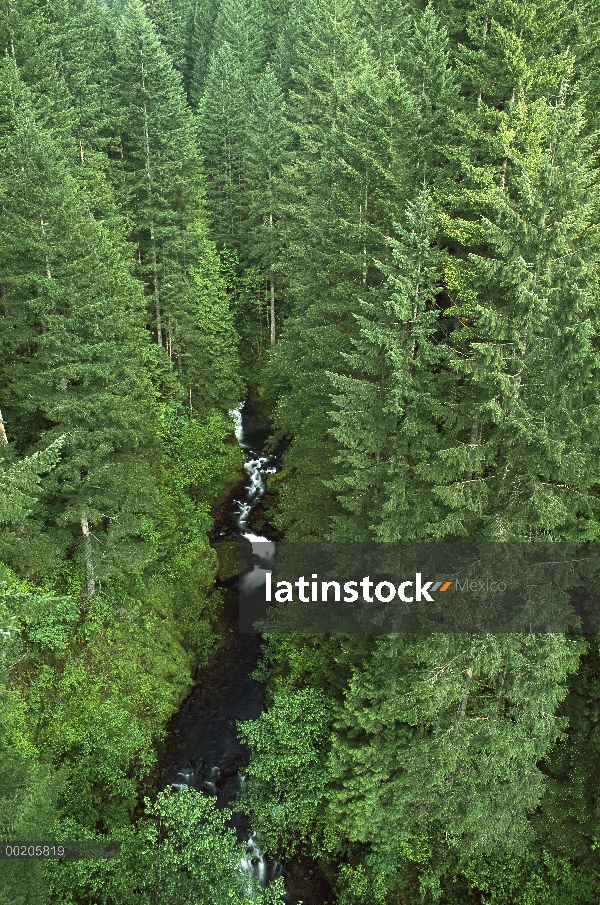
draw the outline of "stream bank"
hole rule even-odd
[[[238,739],[235,722],[258,718],[264,708],[264,685],[251,677],[262,655],[260,635],[239,633],[238,576],[234,575],[219,582],[226,601],[214,627],[217,638],[209,663],[199,671],[193,689],[169,723],[156,774],[157,788],[190,786],[216,798],[218,807],[232,808],[231,824],[248,846],[248,867],[263,883],[283,873],[287,905],[322,905],[333,901],[332,890],[313,859],[300,855],[280,863],[261,855],[256,842],[261,827],[249,827],[244,813],[235,810],[235,798],[243,783],[251,752]],[[269,434],[269,426],[254,420],[245,406],[238,421],[236,434],[244,452],[246,480],[235,488],[229,500],[221,502],[213,514],[214,524],[212,538],[214,545],[243,542],[244,536],[249,547],[251,539],[275,542],[280,538],[267,521],[268,508],[261,504],[266,492],[266,475],[276,469],[276,457],[264,452],[264,445]],[[261,529],[254,522],[255,512]]]

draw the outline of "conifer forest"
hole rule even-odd
[[[0,905],[598,905],[600,896],[600,634],[242,634],[237,629],[237,543],[258,536],[275,542],[600,541],[600,2],[596,0],[5,0],[0,6]],[[9,857],[7,843],[88,845],[89,857]]]

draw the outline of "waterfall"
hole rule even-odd
[[[221,650],[222,654],[236,644],[241,656],[234,661],[225,658],[224,662],[229,664],[228,673],[220,679],[210,677],[218,697],[209,697],[210,707],[196,709],[185,733],[195,740],[186,752],[187,759],[176,760],[170,777],[172,790],[178,791],[190,786],[216,799],[217,808],[230,805],[245,782],[246,754],[236,762],[230,753],[236,751],[235,721],[240,719],[256,719],[259,713],[250,711],[255,691],[247,686],[259,685],[251,676],[260,655],[260,640],[247,641],[248,636],[238,636],[232,621]],[[276,544],[251,528],[253,514],[267,491],[267,476],[276,472],[276,458],[260,448],[266,433],[245,428],[243,418],[244,402],[229,413],[234,425],[236,438],[243,453],[245,479],[231,503],[228,536],[233,540],[249,542],[253,552],[254,568],[239,579],[254,586],[264,584],[265,570],[271,567]],[[238,867],[242,884],[249,894],[258,884],[263,888],[282,874],[283,868],[280,863],[265,856],[259,843],[259,833],[250,829],[243,814],[234,811],[231,819],[240,839],[246,839],[246,852],[240,859]],[[231,695],[231,674],[233,670],[242,698],[247,702],[240,712],[235,695]],[[246,667],[249,644],[258,648],[254,662]],[[181,738],[178,728],[175,732],[177,747]],[[234,672],[242,664],[243,675]],[[197,735],[198,725],[203,727]],[[219,740],[215,746],[211,740]]]
[[[229,412],[235,426],[235,435],[244,454],[244,470],[247,476],[243,497],[235,501],[238,510],[237,527],[241,536],[253,543],[271,544],[266,537],[257,535],[249,530],[249,523],[253,511],[266,493],[266,479],[268,475],[276,472],[274,456],[259,450],[253,449],[246,439],[242,418],[242,412],[245,402],[236,409]]]
[[[275,550],[275,543],[264,536],[259,535],[248,529],[252,513],[266,492],[266,477],[276,472],[274,456],[253,448],[247,441],[244,430],[242,418],[243,403],[236,409],[231,411],[230,415],[235,425],[235,435],[244,454],[244,469],[248,477],[244,490],[243,496],[235,501],[238,510],[237,527],[241,536],[251,543],[255,561],[253,570],[240,578],[244,587],[250,591],[264,585],[266,570],[271,568]]]
[[[242,413],[244,403],[240,403],[239,408],[230,412],[235,425],[235,435],[244,454],[244,468],[247,478],[242,497],[235,501],[238,508],[237,527],[240,535],[251,543],[254,556],[255,564],[252,571],[242,576],[240,580],[246,587],[253,589],[265,584],[265,571],[272,567],[272,561],[275,554],[275,543],[267,538],[251,531],[249,527],[251,517],[255,508],[260,502],[267,490],[266,480],[268,475],[276,472],[274,456],[253,448],[247,440],[243,426]],[[263,888],[282,874],[282,865],[275,860],[266,858],[259,847],[257,832],[253,831],[246,843],[247,853],[240,861],[240,867],[246,874],[253,877]],[[242,783],[245,777],[239,777]]]
[[[240,861],[240,866],[242,870],[248,873],[264,888],[273,880],[280,876],[282,872],[282,867],[276,860],[265,858],[258,844],[258,836],[256,832],[252,832],[246,844],[247,848],[247,854]]]

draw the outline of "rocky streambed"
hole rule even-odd
[[[252,676],[262,655],[260,635],[239,633],[238,580],[226,567],[221,584],[225,594],[225,605],[214,627],[217,641],[209,663],[199,671],[194,688],[170,721],[157,772],[157,784],[160,788],[190,786],[216,798],[217,806],[230,808],[232,814],[230,823],[247,845],[246,867],[264,884],[279,875],[283,874],[288,904],[321,905],[333,901],[331,888],[313,860],[300,855],[280,863],[261,850],[260,827],[250,827],[244,814],[236,808],[236,797],[245,780],[245,770],[250,760],[250,752],[237,736],[237,722],[259,717],[264,707],[264,686]],[[277,469],[277,458],[263,451],[268,434],[268,426],[256,422],[245,405],[233,416],[236,420],[236,435],[244,454],[246,479],[215,512],[214,544],[222,546],[221,559],[227,563],[230,558],[223,546],[246,542],[250,551],[252,541],[277,543],[277,532],[268,524],[267,476]]]

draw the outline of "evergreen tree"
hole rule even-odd
[[[382,856],[380,864],[391,869],[392,888],[405,882],[410,863],[422,863],[422,888],[439,886],[439,877],[452,870],[467,870],[479,855],[499,858],[521,854],[531,833],[527,819],[538,805],[544,789],[544,775],[538,765],[560,735],[565,722],[556,712],[567,691],[566,679],[576,668],[584,645],[580,640],[549,636],[490,635],[473,637],[432,635],[416,638],[398,635],[375,638],[370,651],[355,660],[355,651],[347,651],[354,662],[343,704],[335,721],[329,767],[331,823],[349,843],[363,843]]]
[[[23,521],[31,513],[35,500],[34,494],[40,482],[40,475],[55,466],[66,438],[60,437],[46,449],[33,454],[20,461],[6,463],[2,461],[3,453],[9,449],[7,440],[4,449],[0,448],[0,461],[4,467],[4,471],[0,473],[0,524],[12,524]]]
[[[200,134],[210,195],[210,206],[214,236],[220,249],[227,248],[238,251],[244,243],[244,228],[248,215],[247,207],[246,154],[246,123],[250,105],[249,85],[244,68],[238,62],[230,45],[225,41],[215,52],[210,65],[202,108]]]
[[[444,522],[436,530],[458,533],[484,530],[494,537],[595,537],[597,520],[595,496],[588,481],[594,467],[584,453],[596,443],[594,352],[597,319],[591,302],[597,280],[597,261],[590,233],[595,207],[583,136],[583,111],[574,86],[569,85],[572,62],[568,54],[540,56],[560,8],[532,5],[517,22],[501,7],[489,27],[498,38],[469,77],[472,86],[462,122],[463,180],[466,189],[447,193],[449,219],[443,229],[454,254],[445,278],[455,320],[450,338],[457,351],[452,367],[461,390],[453,398],[447,442],[430,471],[436,495],[448,507]],[[571,414],[576,408],[583,413],[575,425]]]
[[[439,209],[436,228],[430,218],[428,246],[445,245],[447,260],[427,303],[439,322],[438,335],[421,347],[429,360],[424,373],[431,382],[426,411],[420,409],[409,447],[403,440],[400,458],[395,456],[394,404],[401,421],[405,404],[391,403],[391,393],[382,391],[392,408],[385,438],[377,429],[380,407],[367,406],[370,441],[355,438],[349,428],[356,410],[365,411],[365,393],[379,394],[378,382],[411,382],[408,361],[397,358],[365,382],[360,376],[360,352],[349,359],[355,374],[336,383],[351,394],[340,398],[337,435],[351,452],[343,482],[347,486],[369,484],[367,458],[357,458],[358,448],[370,448],[378,463],[374,484],[383,491],[382,507],[370,525],[381,538],[480,536],[482,531],[494,538],[595,536],[596,510],[592,461],[583,464],[580,453],[595,446],[594,341],[596,319],[590,304],[597,278],[596,257],[588,238],[593,215],[589,200],[590,177],[585,161],[581,108],[565,82],[552,103],[536,93],[547,90],[545,66],[536,85],[538,43],[532,41],[533,64],[522,58],[519,79],[500,108],[479,98],[461,113],[458,127],[462,161],[458,179],[452,151],[444,157],[423,132],[414,169],[431,175]],[[371,308],[370,323],[363,322],[361,348],[366,362],[381,349],[397,342],[390,329],[400,314],[393,305]],[[419,262],[409,256],[403,277],[422,287]],[[388,449],[389,480],[381,477],[381,450]],[[587,413],[575,426],[570,414],[575,408]],[[421,92],[415,100],[425,110],[432,108]],[[438,83],[445,84],[444,69],[436,65]],[[350,494],[347,505],[359,509],[359,499]],[[402,292],[408,304],[413,291],[407,283]],[[488,137],[490,121],[496,124],[495,138]],[[422,121],[437,131],[436,117]],[[415,493],[406,486],[403,474],[408,474]],[[576,332],[570,320],[586,327]],[[575,458],[565,452],[569,449],[580,450]],[[569,271],[557,263],[569,260]],[[399,288],[395,277],[389,288]]]
[[[261,43],[263,50],[263,58],[266,63],[274,64],[277,53],[279,38],[284,28],[284,24],[292,8],[291,0],[252,0],[251,14],[255,22],[259,23]],[[298,8],[298,4],[294,4],[293,8],[295,14]]]
[[[242,72],[245,79],[255,80],[261,65],[262,57],[261,43],[262,37],[260,29],[262,23],[257,18],[256,14],[261,8],[247,0],[222,0],[218,10],[215,26],[213,39],[215,52],[226,42],[229,46],[237,68]],[[252,85],[247,85],[250,90]]]
[[[189,0],[145,0],[148,17],[153,23],[174,66],[182,74],[185,67],[185,59],[188,21],[190,6]]]
[[[338,518],[337,533],[344,540],[350,532],[356,539],[407,540],[419,537],[420,525],[435,523],[438,510],[428,491],[427,478],[418,468],[437,446],[438,424],[443,414],[448,382],[442,370],[449,353],[439,341],[441,311],[436,302],[443,271],[444,255],[435,245],[435,219],[429,192],[422,190],[406,212],[406,225],[398,228],[398,238],[390,239],[393,261],[385,286],[362,304],[359,336],[354,342],[354,351],[344,356],[351,373],[332,375],[332,382],[339,394],[333,398],[338,410],[331,413],[336,426],[332,431],[342,447],[339,456],[345,467],[335,485],[345,509],[353,515]]]
[[[235,375],[235,340],[213,248],[208,237],[203,202],[204,183],[194,123],[177,76],[138,0],[132,0],[125,8],[120,26],[118,85],[120,101],[123,156],[114,175],[127,218],[129,238],[136,248],[140,275],[145,284],[158,345],[166,351],[185,387],[185,397],[192,410],[208,397],[224,412],[236,404],[240,393]],[[212,371],[218,357],[222,380],[215,383]]]
[[[411,9],[415,4],[406,3],[402,0],[357,0],[356,8],[361,31],[373,51],[375,57],[382,69],[391,64],[395,64],[396,58],[403,54],[410,39]]]
[[[248,262],[248,238],[245,233],[248,211],[250,187],[246,165],[247,123],[262,57],[260,46],[260,23],[253,18],[255,8],[246,0],[225,0],[219,8],[213,39],[213,54],[207,78],[201,118],[201,143],[210,189],[212,219],[215,237],[219,246],[236,252],[243,264]]]
[[[254,93],[252,109],[247,126],[247,160],[246,167],[249,189],[249,208],[248,233],[253,236],[249,256],[252,263],[256,262],[268,286],[270,337],[271,346],[276,341],[276,297],[280,290],[278,276],[282,269],[283,244],[281,222],[283,215],[282,192],[283,165],[287,156],[286,151],[291,139],[289,128],[286,119],[283,95],[271,66],[268,64]]]
[[[193,0],[189,8],[187,31],[185,82],[190,102],[193,107],[197,106],[202,97],[209,67],[215,22],[218,8],[218,0]]]
[[[36,126],[26,93],[10,60],[2,65],[2,133],[7,151],[2,172],[4,214],[8,229],[2,249],[3,285],[3,314],[0,337],[4,351],[3,379],[8,420],[19,425],[19,435],[35,439],[42,434],[44,447],[57,436],[70,435],[60,462],[45,486],[57,543],[66,526],[81,533],[89,595],[95,591],[96,581],[112,571],[141,566],[153,553],[148,534],[156,506],[155,483],[149,460],[157,444],[157,407],[149,374],[156,365],[139,323],[140,291],[100,223],[93,219],[75,180],[70,176],[51,138]],[[91,524],[104,539],[93,543]]]
[[[285,460],[294,473],[281,492],[281,520],[295,537],[329,537],[329,521],[338,508],[332,484],[340,471],[330,414],[332,385],[327,373],[351,349],[361,302],[382,279],[376,262],[387,258],[386,233],[390,230],[398,206],[405,206],[409,157],[399,140],[411,121],[409,99],[397,68],[382,74],[368,47],[355,43],[352,13],[335,4],[329,8],[307,11],[302,41],[297,40],[297,61],[290,98],[290,121],[297,143],[291,164],[284,168],[286,189],[285,208],[286,275],[292,312],[270,369],[272,385],[279,397],[277,424],[283,434],[295,438]],[[309,506],[304,505],[308,486],[311,498]]]
[[[52,4],[28,0],[25,4],[10,8],[2,24],[0,40],[19,72],[21,80],[27,85],[38,122],[59,142],[73,172],[91,198],[94,215],[119,229],[119,217],[106,175],[109,165],[108,156],[118,152],[118,121],[115,115],[116,99],[111,77],[114,61],[115,36],[113,22],[105,7],[91,0],[63,0]]]
[[[597,539],[597,354],[595,214],[597,206],[581,100],[571,75],[573,61],[560,45],[570,26],[563,4],[455,4],[447,21],[455,45],[450,47],[431,7],[418,17],[399,60],[416,141],[405,139],[402,169],[408,188],[393,197],[406,216],[387,243],[393,260],[378,256],[387,281],[380,287],[367,269],[366,292],[354,291],[356,332],[349,331],[330,349],[330,387],[324,383],[309,311],[289,325],[277,352],[287,356],[279,371],[280,423],[295,437],[285,465],[298,470],[282,493],[281,521],[291,539],[328,536],[338,540],[472,539]],[[338,853],[342,901],[395,901],[400,891],[444,901],[548,897],[548,901],[584,901],[588,880],[565,881],[553,900],[555,879],[568,860],[529,846],[546,782],[539,760],[549,758],[566,722],[558,709],[584,646],[560,636],[342,638],[325,656],[313,641],[280,641],[273,680],[293,691],[320,683],[335,704],[325,799],[331,803],[328,818],[311,817],[305,833],[317,850]],[[265,760],[254,766],[264,783],[255,789],[257,813],[267,814]],[[278,833],[279,776],[272,775],[272,833]],[[300,265],[307,298],[319,285]],[[339,267],[352,274],[344,246],[338,243]],[[336,492],[328,501],[313,490],[318,481]],[[323,221],[330,230],[337,212],[330,200]],[[299,173],[309,157],[299,132]],[[325,412],[332,396],[332,424],[314,411]],[[546,866],[529,875],[538,852]],[[292,98],[302,76],[293,65]],[[322,271],[332,277],[336,265],[323,259]],[[347,295],[339,319],[353,311]],[[484,866],[492,846],[494,870]],[[337,444],[322,442],[329,429]],[[332,291],[318,295],[331,306]],[[301,329],[312,339],[300,346]]]

